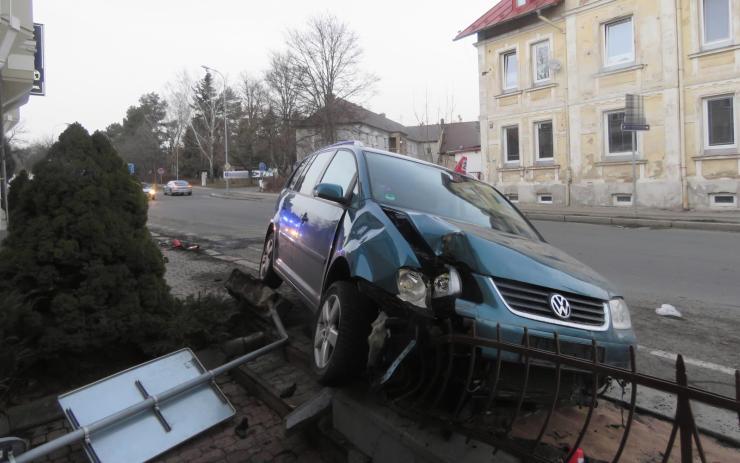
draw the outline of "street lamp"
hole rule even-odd
[[[226,78],[221,72],[214,68],[204,65],[200,66],[207,71],[212,71],[218,74],[222,78],[223,82],[223,101],[224,123],[224,138],[225,160],[225,171],[230,169],[228,158],[228,132],[227,119],[226,110],[227,112],[226,103]],[[229,180],[228,176],[225,176],[226,184],[228,193],[230,189],[229,186]]]

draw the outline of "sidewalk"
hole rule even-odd
[[[221,189],[213,189],[209,196],[218,198],[242,200],[261,200],[265,199],[274,200],[278,193],[274,193],[260,192],[257,187],[245,187],[243,188],[232,188],[228,191]]]
[[[527,204],[518,206],[523,213],[531,220],[538,220],[613,225],[633,227],[674,228],[740,232],[740,210],[714,211],[699,211],[693,210],[685,211],[644,208],[618,207],[563,207]]]

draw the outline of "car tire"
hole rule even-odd
[[[274,256],[274,233],[271,232],[265,240],[263,247],[262,255],[260,260],[259,271],[258,275],[260,279],[264,284],[273,289],[277,288],[282,284],[282,280],[276,273],[273,268]]]
[[[313,368],[321,384],[327,386],[340,386],[363,371],[367,362],[368,348],[368,338],[375,312],[367,298],[360,294],[355,283],[347,281],[339,281],[334,283],[326,290],[315,319],[313,351]]]

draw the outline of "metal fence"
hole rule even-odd
[[[556,334],[550,347],[544,349],[532,346],[526,327],[520,344],[502,341],[500,325],[494,339],[479,337],[474,330],[466,334],[456,334],[449,322],[446,330],[435,337],[428,335],[428,330],[417,328],[414,337],[381,380],[383,389],[393,405],[424,423],[433,420],[448,430],[485,442],[527,461],[544,462],[562,461],[569,462],[581,445],[592,423],[592,418],[599,399],[599,391],[606,378],[631,386],[630,398],[622,410],[623,431],[608,460],[616,463],[623,457],[636,417],[638,388],[647,388],[672,395],[676,399],[675,415],[670,421],[672,428],[664,450],[652,457],[668,462],[678,438],[681,463],[693,462],[696,455],[703,463],[707,460],[690,402],[699,402],[737,414],[740,428],[740,373],[735,372],[736,398],[732,398],[689,386],[683,357],[678,355],[675,365],[675,382],[637,372],[634,348],[630,348],[630,366],[627,370],[602,363],[600,347],[595,342],[580,356],[565,353],[561,341]],[[576,438],[565,450],[543,445],[543,438],[569,385],[563,385],[566,374],[570,379],[580,378],[588,391],[580,402],[588,407]],[[532,380],[534,369],[542,370],[548,370],[546,390],[549,397],[539,405],[539,410],[546,415],[534,439],[524,440],[512,436],[512,430],[524,407],[539,399],[529,393],[533,386],[543,387],[542,377]],[[516,386],[512,391],[510,375],[503,370],[515,368]],[[518,359],[513,362],[501,360],[508,355]],[[483,348],[496,355],[481,356]],[[500,420],[490,419],[498,415],[506,417]],[[508,391],[501,386],[506,380]],[[634,444],[639,445],[638,439],[633,436]]]

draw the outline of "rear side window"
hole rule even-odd
[[[305,158],[300,162],[294,170],[292,175],[287,186],[288,189],[294,189],[297,183],[300,178],[302,173],[305,168],[309,163],[310,158]]]
[[[301,194],[311,195],[314,187],[327,164],[334,153],[333,151],[328,151],[317,154],[303,177],[298,188]]]
[[[322,178],[321,183],[326,183],[339,185],[342,189],[342,194],[346,196],[348,190],[356,174],[356,166],[354,154],[348,151],[340,150],[333,159]]]

